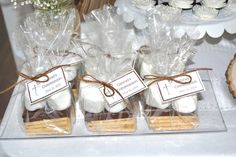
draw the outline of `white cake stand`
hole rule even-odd
[[[180,23],[176,25],[176,27],[178,31],[177,35],[181,36],[182,35],[186,33],[192,38],[195,39],[199,39],[203,38],[205,34],[207,34],[211,37],[213,38],[217,38],[221,37],[224,32],[225,31],[231,34],[232,34],[236,33],[236,7],[232,6],[231,7],[227,7],[221,10],[220,10],[219,14],[215,19],[209,20],[204,20],[200,19],[194,15],[192,14],[192,10],[184,10],[180,18]],[[147,28],[148,24],[146,20],[146,13],[148,13],[144,10],[139,9],[132,5],[131,1],[129,0],[116,0],[115,5],[117,8],[117,12],[118,14],[123,16],[123,20],[128,23],[132,23],[133,21],[134,26],[138,29],[142,29]]]

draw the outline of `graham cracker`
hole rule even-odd
[[[29,135],[57,135],[70,134],[72,130],[72,123],[70,118],[66,117],[64,118],[50,119],[38,121],[30,122],[26,122],[25,125],[25,130],[28,136]]]
[[[122,132],[131,133],[135,131],[136,129],[136,122],[135,118],[126,118],[122,119],[102,120],[88,122],[87,126],[90,131],[99,132]]]
[[[149,128],[156,130],[167,131],[173,131],[194,129],[198,124],[198,120],[197,116],[153,116],[151,117],[147,117],[148,123]]]

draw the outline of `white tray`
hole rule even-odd
[[[218,104],[216,100],[215,94],[212,88],[212,84],[209,78],[208,72],[199,72],[203,81],[206,90],[200,94],[200,98],[198,102],[198,112],[197,112],[199,119],[199,126],[193,129],[188,130],[176,131],[168,131],[170,132],[164,131],[153,131],[148,128],[146,121],[143,115],[137,116],[137,129],[132,135],[156,134],[159,133],[178,133],[183,132],[181,133],[207,132],[211,132],[226,131],[226,129]],[[22,116],[23,112],[22,95],[21,91],[22,91],[21,85],[15,89],[12,99],[16,99],[12,102],[14,103],[9,104],[7,111],[11,110],[5,114],[3,119],[2,130],[0,138],[7,139],[20,139],[41,138],[64,137],[64,138],[71,137],[97,136],[116,135],[128,135],[124,133],[100,133],[92,132],[88,131],[85,125],[84,121],[84,117],[81,112],[77,101],[76,107],[76,120],[74,124],[72,134],[68,135],[50,136],[45,135],[41,136],[28,136],[25,134],[23,126],[24,126]],[[140,101],[137,105],[141,103]]]
[[[235,28],[236,22],[236,9],[225,9],[227,8],[221,10],[219,14],[215,19],[209,20],[202,20],[197,17],[193,15],[191,10],[186,10],[182,12],[181,18],[181,22],[180,24],[175,27],[177,27],[179,31],[179,35],[184,35],[182,34],[186,33],[195,39],[199,39],[203,38],[205,34],[208,34],[210,37],[215,38],[221,37],[224,32],[225,31],[226,31],[231,34],[232,34],[236,33],[236,26]],[[129,0],[117,0],[115,4],[117,8],[117,12],[118,14],[123,16],[123,20],[128,23],[129,23],[133,22],[134,26],[139,29],[143,29],[147,27],[148,25],[146,19],[146,11],[139,9],[132,5],[131,1]]]

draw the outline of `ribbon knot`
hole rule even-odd
[[[32,77],[20,72],[17,72],[17,75],[20,76],[25,79],[30,80],[37,82],[45,82],[49,81],[49,78],[47,74],[45,73],[39,74],[35,76]],[[43,77],[47,78],[43,80],[41,80],[39,79]]]
[[[180,84],[188,84],[192,82],[192,77],[189,75],[187,74],[195,71],[204,70],[213,70],[210,68],[198,68],[196,69],[184,72],[180,74],[171,76],[166,76],[150,75],[145,75],[144,78],[146,80],[150,80],[151,82],[147,85],[149,86],[156,82],[162,81],[165,80],[173,81]],[[177,79],[178,77],[182,77],[183,76],[190,78],[186,81],[182,81]]]
[[[63,67],[67,67],[72,65],[69,64],[64,64],[66,65],[62,65],[56,66],[48,70],[43,73],[38,74],[32,77],[20,72],[17,72],[18,76],[20,76],[26,80],[31,80],[33,81],[42,83],[43,82],[48,82],[50,78],[49,78],[48,74],[53,71],[57,69]],[[42,78],[44,77],[47,78],[42,80],[39,78]]]
[[[88,83],[95,83],[99,84],[103,86],[103,92],[106,97],[111,97],[115,95],[116,92],[122,99],[128,108],[128,105],[127,105],[125,100],[121,93],[115,88],[114,88],[112,84],[99,80],[92,76],[92,75],[87,74],[83,76],[80,79],[80,80],[85,82]],[[108,94],[106,91],[106,89],[108,89],[112,92]],[[88,78],[89,76],[90,78],[90,79]]]
[[[166,76],[150,75],[146,75],[145,74],[144,79],[149,80],[153,80],[152,82],[147,85],[149,86],[153,84],[153,83],[158,82],[164,80],[174,81],[175,82],[181,84],[188,84],[192,82],[192,77],[189,75],[180,75],[170,76]],[[175,79],[181,76],[185,76],[189,78],[188,81],[182,81]]]
[[[43,73],[38,74],[35,76],[30,76],[20,72],[17,72],[17,75],[23,78],[23,79],[9,86],[9,87],[2,91],[0,91],[0,95],[5,93],[7,92],[19,84],[27,80],[29,80],[41,83],[49,81],[49,76],[47,74],[59,68],[64,67],[68,67],[72,65],[70,64],[64,64],[66,65],[62,65],[56,66],[50,69]],[[42,80],[41,79],[39,79],[43,77],[47,78]]]

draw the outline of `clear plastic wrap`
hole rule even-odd
[[[74,7],[75,2],[72,0],[16,0],[11,0],[11,2],[15,8],[20,7],[26,5],[31,5],[34,9],[34,13],[26,19],[25,18],[24,24],[25,28],[30,28],[25,30],[25,33],[28,33],[29,41],[33,39],[33,42],[36,44],[46,46],[48,49],[47,43],[53,44],[59,41],[56,39],[60,39],[63,35],[63,41],[61,41],[62,47],[67,44],[70,39],[71,35],[79,37],[80,33],[80,18],[79,11]],[[58,35],[56,36],[53,35]],[[58,45],[59,47],[59,42]]]
[[[194,42],[189,37],[185,35],[180,38],[175,37],[173,28],[171,27],[171,23],[166,23],[160,22],[160,16],[156,14],[157,15],[152,15],[149,19],[150,24],[147,32],[148,34],[148,46],[141,48],[142,59],[142,63],[140,65],[140,75],[144,78],[149,78],[146,76],[153,75],[163,77],[168,77],[181,74],[186,70],[186,64],[194,53],[193,44]],[[158,89],[157,82],[151,83],[152,81],[149,79],[145,79],[145,80],[149,86],[149,88],[143,92],[144,102],[144,113],[148,123],[149,128],[156,130],[163,131],[175,131],[191,129],[195,128],[198,124],[197,107],[198,98],[196,94],[179,98],[179,99],[163,103],[162,96]]]
[[[133,106],[131,101],[127,100],[118,103],[113,106],[109,106],[105,98],[99,88],[103,85],[99,83],[89,83],[82,80],[80,83],[80,104],[85,116],[85,121],[89,130],[91,131],[108,132],[134,132],[136,128],[135,113],[136,115],[135,106]],[[109,82],[124,74],[128,72],[132,69],[132,65],[134,60],[134,54],[128,54],[123,55],[119,54],[105,55],[107,54],[101,55],[96,55],[96,57],[88,57],[85,63],[85,70],[86,74],[84,78],[92,81],[95,80],[89,76],[95,77],[98,80],[106,82]]]
[[[85,21],[85,26],[87,23],[90,27],[90,29],[89,30],[84,32],[84,36],[85,36],[83,40],[85,40],[89,43],[97,46],[102,50],[107,53],[126,53],[130,51],[132,51],[133,43],[135,39],[135,33],[133,29],[128,26],[122,21],[122,17],[116,14],[116,11],[114,7],[109,5],[104,5],[102,9],[93,10],[92,12],[84,17]]]
[[[78,81],[77,81],[81,71],[84,54],[80,46],[72,35],[74,30],[73,23],[75,18],[74,11],[66,11],[55,19],[54,13],[50,12],[45,12],[45,14],[37,11],[27,17],[23,24],[13,35],[19,47],[24,53],[25,62],[22,66],[22,70],[19,74],[23,79],[25,83],[23,92],[22,93],[22,112],[19,121],[22,121],[23,127],[26,134],[30,136],[39,135],[51,135],[70,134],[73,128],[73,124],[75,119],[75,103],[78,98]]]
[[[77,87],[78,89],[77,80],[77,68],[78,64],[76,64],[69,66],[62,67],[66,82],[68,81],[69,86],[60,90],[58,90],[35,103],[30,103],[31,98],[29,93],[27,89],[28,87],[26,82],[25,89],[22,94],[23,100],[22,105],[23,103],[23,112],[22,116],[24,125],[24,129],[27,135],[45,135],[66,134],[70,134],[72,130],[73,126],[75,111],[75,102],[77,98]],[[33,63],[27,62],[24,67],[23,73],[30,76],[36,76],[40,73],[44,73],[48,70],[61,64],[60,62],[57,62],[56,65],[53,65],[51,59],[45,58],[40,55],[36,55],[35,57],[30,59]],[[67,54],[65,57],[68,59],[62,59],[69,64],[68,60],[71,56]],[[46,83],[42,83],[42,86],[46,86],[52,82]],[[56,86],[60,83],[51,83]],[[53,56],[53,63],[56,56]],[[59,67],[54,70],[60,69]],[[72,57],[77,57],[76,55]],[[37,92],[37,89],[34,90]],[[54,88],[51,84],[52,88]],[[32,73],[29,72],[32,71]]]
[[[31,45],[31,47],[36,47],[36,46],[47,49],[56,50],[66,49],[70,43],[70,39],[71,40],[77,26],[77,21],[78,17],[76,16],[76,12],[78,12],[74,9],[70,9],[68,10],[64,10],[59,13],[58,12],[50,11],[45,11],[37,10],[33,13],[26,17],[24,21],[22,26],[20,26],[22,32],[19,33],[24,33],[25,40],[22,42],[27,42],[27,45]],[[18,41],[18,43],[22,45],[21,46],[25,46],[25,44],[23,43],[19,43],[22,41]],[[24,47],[22,48],[25,49]]]
[[[104,8],[100,10],[95,10],[85,17],[86,23],[93,23],[94,29],[87,33],[85,41],[91,44],[90,45],[86,52],[88,56],[85,62],[85,76],[81,79],[79,92],[80,94],[80,105],[83,111],[88,130],[95,132],[134,132],[136,129],[136,117],[137,111],[136,107],[132,101],[132,97],[123,100],[113,105],[109,105],[99,87],[103,87],[105,96],[108,89],[108,93],[112,88],[109,88],[110,82],[116,79],[132,70],[135,63],[136,53],[132,53],[132,39],[129,35],[134,32],[131,30],[127,30],[119,16],[115,14],[114,7],[108,6],[104,6]],[[117,94],[117,90],[113,90],[111,96],[113,96],[114,92]]]
[[[88,31],[83,31],[86,38],[78,39],[73,37],[74,29],[74,9],[59,13],[48,11],[44,13],[37,11],[28,17],[15,35],[18,44],[23,50],[25,57],[25,63],[22,68],[23,69],[20,75],[29,80],[24,86],[22,94],[17,95],[16,103],[21,102],[22,105],[11,104],[12,110],[7,116],[7,124],[4,130],[2,138],[18,138],[49,137],[37,135],[50,135],[50,137],[83,137],[102,135],[142,134],[186,132],[222,131],[225,130],[224,123],[217,105],[211,83],[208,73],[203,79],[207,92],[184,97],[179,100],[176,99],[166,104],[162,103],[157,89],[154,84],[150,85],[148,89],[143,93],[127,98],[118,94],[119,87],[111,86],[114,81],[119,80],[121,76],[133,70],[136,57],[136,53],[132,52],[132,44],[134,41],[134,31],[129,29],[122,21],[120,16],[115,14],[114,8],[110,6],[104,6],[104,8],[99,10],[95,10],[90,14],[85,17],[85,24],[89,24]],[[177,18],[173,20],[172,18],[165,20],[168,15],[160,17],[161,12],[156,12],[149,18],[150,26],[146,33],[146,45],[140,49],[141,58],[139,70],[142,77],[149,75],[167,76],[167,77],[182,73],[185,69],[190,57],[194,54],[194,50],[192,49],[193,41],[186,36],[179,38],[175,38],[173,26]],[[62,68],[67,82],[69,86],[50,95],[31,105],[27,83],[38,81],[38,76],[42,76],[42,79],[53,71]],[[106,99],[106,95],[113,97],[113,92],[121,98],[119,102],[111,105]],[[81,59],[85,57],[85,64],[81,65]],[[75,118],[75,110],[76,112],[76,123],[73,123]],[[74,104],[77,99],[79,103]],[[145,80],[148,84],[150,80]],[[33,92],[37,90],[32,88]],[[83,73],[80,77],[77,76]],[[18,92],[19,88],[15,91]]]
[[[148,11],[147,17],[148,27],[144,30],[142,30],[140,34],[141,34],[143,40],[142,43],[144,46],[141,47],[138,56],[138,60],[136,66],[137,69],[140,69],[140,67],[143,61],[145,55],[146,56],[151,52],[150,48],[155,51],[160,51],[164,52],[164,51],[169,48],[164,46],[171,46],[172,43],[170,43],[171,40],[175,40],[174,35],[175,37],[175,26],[176,24],[177,26],[180,21],[181,10],[180,9],[167,6],[163,5],[157,5],[157,6]]]

